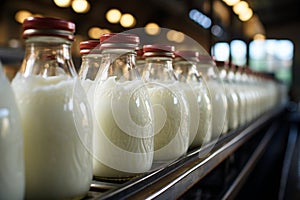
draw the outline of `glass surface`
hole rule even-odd
[[[153,157],[153,139],[153,115],[148,92],[136,68],[136,56],[135,49],[138,44],[136,43],[117,42],[124,37],[118,34],[106,40],[100,44],[101,54],[102,58],[100,63],[100,67],[95,80],[92,84],[93,89],[87,91],[88,97],[93,110],[94,128],[94,175],[96,179],[123,180],[127,180],[142,173],[149,171],[152,165]],[[129,37],[130,40],[135,37]]]
[[[191,103],[189,103],[190,107],[190,112],[191,120],[197,122],[190,125],[190,133],[189,146],[191,149],[197,147],[201,147],[207,143],[211,140],[212,128],[212,101],[207,85],[206,81],[201,77],[197,71],[196,66],[196,62],[191,59],[182,57],[182,58],[175,59],[173,66],[174,70],[178,75],[178,80],[182,82],[186,89],[186,94]]]
[[[228,105],[226,95],[225,88],[223,84],[223,82],[220,77],[219,71],[216,66],[212,59],[207,55],[204,55],[199,58],[199,62],[197,64],[197,70],[200,75],[204,77],[207,82],[207,85],[212,98],[212,112],[213,110],[212,119],[212,139],[216,139],[220,136],[223,131],[224,127],[228,121],[227,114]]]
[[[0,63],[0,127],[0,199],[11,199],[15,200],[24,198],[25,186],[24,161],[23,139],[22,134],[21,123],[19,113],[13,92],[8,80],[5,76],[2,70],[2,65],[0,61]]]
[[[174,160],[186,154],[189,145],[190,115],[189,106],[185,92],[185,90],[180,82],[176,79],[172,64],[172,58],[164,56],[145,57],[145,67],[142,78],[146,83],[150,96],[151,103],[153,107],[154,117],[154,132],[155,136],[154,141],[154,168]]]
[[[92,123],[90,110],[85,93],[80,83],[73,65],[70,48],[71,48],[71,41],[59,37],[39,36],[37,37],[29,37],[26,41],[26,45],[25,56],[20,70],[13,80],[12,84],[20,111],[22,122],[22,127],[24,136],[26,191],[26,198],[34,198],[38,199],[49,198],[70,198],[81,197],[85,195],[89,189],[92,178]],[[45,189],[45,182],[47,186]]]

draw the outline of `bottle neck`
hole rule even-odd
[[[88,79],[93,81],[94,80],[95,80],[97,73],[99,70],[102,56],[100,55],[102,54],[94,54],[91,53],[87,54],[83,54],[81,58],[82,61],[79,73],[79,78],[82,80],[86,80]]]
[[[109,77],[116,77],[117,80],[132,80],[136,79],[138,75],[137,74],[135,70],[134,71],[136,64],[136,54],[134,50],[123,49],[106,49],[102,51],[102,56],[101,60],[100,69],[97,75],[101,80],[105,80]]]
[[[25,77],[33,75],[41,76],[45,77],[52,76],[57,76],[66,75],[72,77],[77,76],[75,68],[72,60],[71,47],[71,41],[57,37],[53,37],[40,36],[36,37],[27,38],[26,43],[25,55],[24,57],[20,72]]]
[[[175,74],[177,74],[178,80],[189,82],[190,81],[198,81],[199,77],[200,77],[196,67],[196,62],[192,61],[182,60],[183,61],[178,61],[174,62],[173,66]]]
[[[173,70],[173,62],[172,58],[168,57],[149,57],[145,59],[145,67],[146,69],[144,70],[143,79],[147,81],[148,80],[157,80],[166,81],[173,80],[177,80],[177,79]]]
[[[218,66],[219,73],[219,77],[220,75],[221,80],[227,82],[228,81],[227,72],[226,68],[223,66],[219,67]]]
[[[229,69],[227,74],[229,74],[227,76],[229,81],[231,82],[235,82],[235,74],[233,70],[231,69]]]

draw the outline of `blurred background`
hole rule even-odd
[[[178,0],[99,0],[1,0],[0,29],[0,58],[4,64],[6,72],[11,79],[20,66],[24,53],[24,41],[22,37],[22,23],[25,18],[31,16],[38,16],[57,17],[73,21],[76,25],[76,40],[73,46],[74,59],[76,67],[80,66],[79,42],[88,39],[98,39],[101,34],[111,32],[120,32],[135,28],[145,28],[145,32],[151,36],[159,33],[160,27],[170,29],[165,38],[179,45],[185,41],[185,36],[190,37],[203,46],[207,52],[219,60],[228,61],[241,66],[248,66],[253,70],[272,74],[290,87],[290,98],[298,102],[300,98],[300,78],[296,75],[300,74],[300,52],[299,48],[300,40],[299,34],[300,30],[300,1],[294,0]],[[147,26],[152,28],[147,30]]]

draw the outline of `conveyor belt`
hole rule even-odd
[[[271,123],[274,118],[283,112],[283,107],[270,111],[248,124],[221,137],[218,141],[214,141],[207,145],[203,148],[194,150],[190,152],[185,156],[164,167],[148,173],[124,183],[119,184],[94,181],[91,186],[91,190],[88,197],[86,199],[154,199],[173,199],[177,198],[212,171],[217,166],[246,142],[259,131]],[[273,136],[271,133],[266,135],[261,142],[257,152],[255,152],[248,162],[252,163],[257,159],[258,159],[260,154],[268,143],[269,137]],[[246,172],[242,171],[241,177]],[[208,155],[208,150],[211,150]],[[231,195],[231,192],[226,195]],[[271,128],[272,131],[275,127]],[[247,170],[247,164],[245,170]]]

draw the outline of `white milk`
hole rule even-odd
[[[202,145],[204,145],[211,140],[212,134],[212,106],[210,97],[208,91],[202,83],[196,82],[198,83],[194,83],[194,89],[195,93],[197,93],[200,95],[197,95],[199,99],[197,100],[200,107],[199,128],[198,126],[197,134],[194,139],[191,145],[190,144],[190,148],[198,147]]]
[[[24,135],[26,180],[26,198],[31,199],[60,199],[80,197],[84,196],[89,189],[92,176],[92,157],[90,151],[91,148],[92,130],[90,129],[89,108],[83,98],[85,94],[81,92],[77,81],[62,76],[58,77],[49,77],[45,78],[32,76],[27,78],[17,76],[12,83],[17,99],[20,110]]]
[[[199,92],[195,91],[194,86],[195,85],[184,82],[180,82],[179,84],[184,93],[186,98],[185,99],[188,105],[190,118],[189,135],[189,143],[188,145],[190,146],[195,138],[196,137],[199,126],[200,114],[200,107],[201,105],[199,100],[201,97]]]
[[[227,119],[228,117],[228,129],[231,130],[236,129],[238,126],[239,107],[238,100],[239,102],[238,97],[236,93],[232,87],[233,86],[227,83],[224,83],[224,85],[226,93],[227,100],[228,106]]]
[[[12,89],[10,86],[8,81],[2,71],[2,67],[0,65],[0,200],[20,200],[24,198],[25,183],[24,168],[23,145],[23,140],[21,128],[21,122],[19,118],[19,114]]]
[[[88,97],[92,107],[95,122],[94,137],[94,158],[93,167],[95,176],[114,179],[131,177],[138,174],[146,172],[151,169],[153,158],[153,141],[154,137],[153,126],[153,115],[149,99],[149,95],[144,83],[140,80],[117,82],[114,77],[109,77],[108,79],[99,83],[95,89],[88,90]]]
[[[246,122],[246,114],[247,101],[245,93],[245,89],[239,84],[238,83],[234,83],[233,88],[237,95],[238,99],[238,103],[239,107],[238,110],[239,126],[244,125]]]
[[[153,107],[154,117],[155,134],[154,141],[154,163],[167,162],[176,159],[183,155],[187,152],[189,141],[189,132],[190,118],[189,114],[188,105],[185,99],[185,94],[180,91],[180,82],[165,83],[157,81],[147,83],[148,91],[149,89],[151,103]]]
[[[207,83],[209,87],[212,98],[212,139],[215,139],[219,137],[221,133],[224,133],[224,129],[225,131],[228,126],[227,107],[227,101],[223,85],[214,80],[209,80]]]

